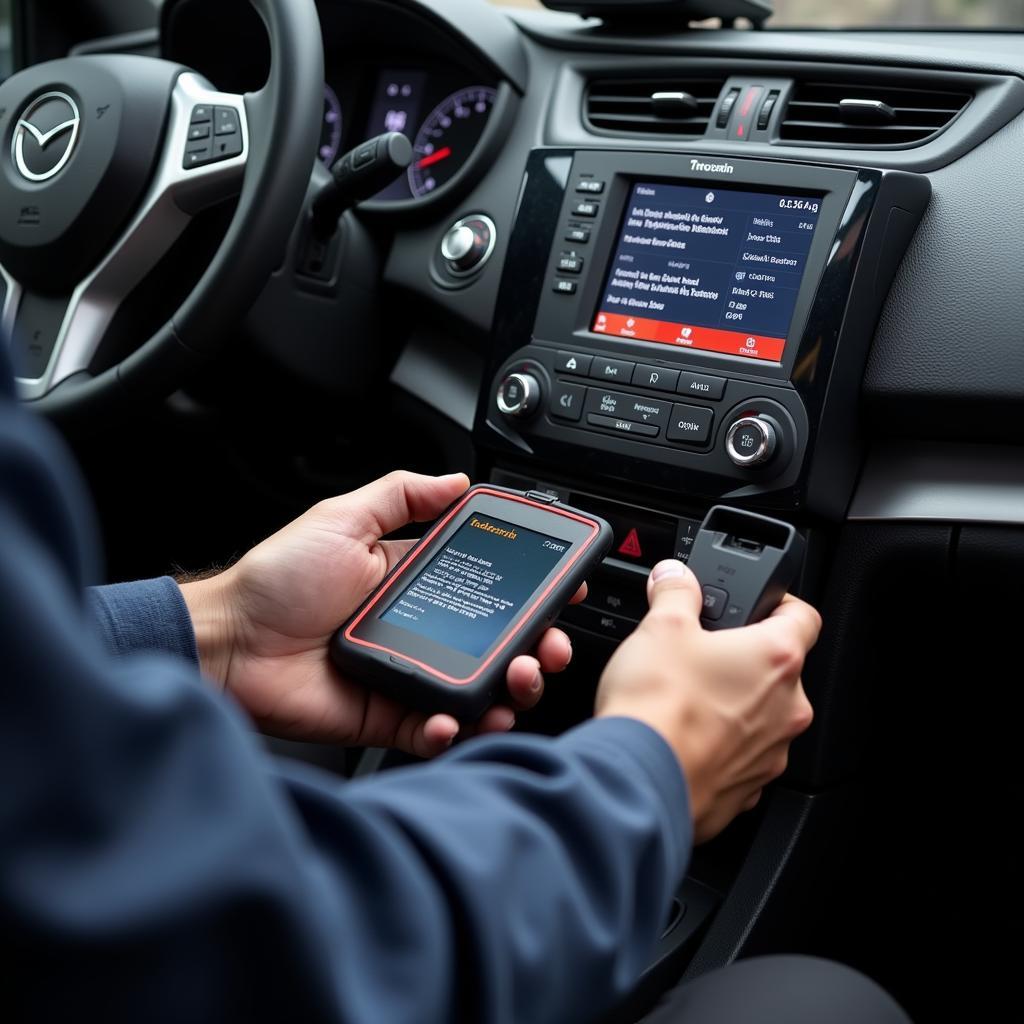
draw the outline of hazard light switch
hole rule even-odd
[[[643,551],[637,529],[635,527],[630,529],[626,537],[617,549],[618,554],[631,558],[639,559],[643,559]]]

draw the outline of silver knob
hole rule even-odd
[[[442,241],[441,252],[444,259],[457,264],[473,250],[475,237],[471,228],[464,224],[457,224],[451,228]]]
[[[733,463],[742,467],[749,467],[763,464],[769,461],[774,454],[778,443],[777,431],[771,422],[764,418],[755,416],[747,416],[739,419],[732,424],[727,433],[725,445],[727,454]]]
[[[502,414],[513,417],[523,418],[535,411],[540,399],[540,385],[536,378],[526,373],[512,373],[505,377],[497,391],[497,407]]]
[[[495,224],[487,215],[475,214],[458,220],[447,231],[441,241],[440,254],[444,266],[450,274],[456,277],[465,277],[481,270],[494,251],[497,234]]]

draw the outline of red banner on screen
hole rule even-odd
[[[593,326],[594,332],[620,337],[656,342],[681,347],[728,354],[764,361],[781,361],[786,339],[712,328],[668,322],[607,312],[599,312]]]

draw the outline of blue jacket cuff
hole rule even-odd
[[[180,588],[172,578],[166,576],[156,579],[90,588],[88,593],[90,606],[106,646],[112,654],[121,655],[145,651],[159,651],[181,656],[197,666],[199,662],[197,644],[190,616]]]

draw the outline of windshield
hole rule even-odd
[[[847,0],[828,2],[824,0],[774,0],[775,13],[768,23],[768,27],[819,27],[842,28],[866,27],[969,28],[1015,28],[1024,26],[1024,0]],[[539,0],[489,0],[500,5],[533,8],[541,7]]]

